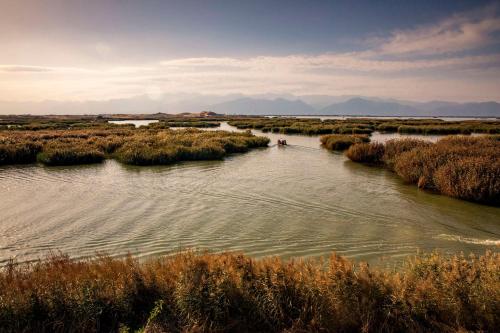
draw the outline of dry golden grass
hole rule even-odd
[[[357,135],[335,134],[328,135],[324,135],[320,137],[320,141],[322,144],[322,146],[329,150],[343,150],[347,149],[352,145],[356,143],[369,142],[370,140],[367,135]]]
[[[143,330],[149,332],[307,332],[311,331],[338,332],[453,332],[460,330],[495,332],[500,326],[500,258],[498,253],[487,252],[483,257],[457,255],[452,257],[444,257],[437,254],[421,255],[409,260],[399,272],[369,268],[367,264],[356,264],[344,258],[333,255],[326,261],[299,260],[285,261],[275,257],[258,260],[235,253],[207,254],[188,252],[141,263],[132,258],[114,259],[105,256],[83,261],[74,261],[65,256],[55,256],[41,262],[21,265],[10,264],[0,271],[0,327],[3,332],[99,332]]]
[[[383,145],[377,143],[365,144],[356,144],[350,147],[346,154],[352,161],[373,164],[382,163],[387,167],[395,172],[406,182],[416,184],[421,188],[432,190],[450,196],[462,199],[500,206],[500,141],[494,136],[477,137],[451,136],[441,139],[435,144],[412,139],[392,140]]]
[[[347,157],[353,161],[361,163],[374,164],[381,164],[384,153],[384,145],[377,142],[373,143],[362,143],[351,145],[345,153]]]
[[[430,146],[432,143],[423,140],[408,138],[404,138],[402,139],[396,139],[388,140],[384,145],[384,150],[383,161],[388,168],[392,170],[394,169],[394,164],[397,157],[404,152],[412,150],[416,148],[421,148]]]

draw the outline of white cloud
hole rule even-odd
[[[425,55],[449,53],[464,51],[479,48],[499,42],[495,39],[494,34],[500,32],[500,19],[497,15],[497,7],[489,6],[479,12],[473,12],[453,16],[438,23],[433,25],[421,27],[414,30],[400,31],[396,31],[387,39],[380,46],[377,51],[383,54],[394,54]]]
[[[43,72],[47,72],[51,71],[51,69],[47,67],[36,66],[32,66],[12,65],[0,65],[0,72],[24,73]]]
[[[226,57],[195,57],[172,59],[151,63],[116,66],[112,63],[78,67],[32,66],[28,64],[12,64],[0,65],[0,99],[7,100],[46,99],[69,100],[101,99],[118,98],[144,94],[156,99],[167,93],[201,93],[222,95],[233,93],[256,94],[268,93],[291,94],[355,94],[423,100],[436,99],[471,100],[500,99],[500,54],[465,55],[463,51],[475,49],[500,42],[493,34],[500,32],[500,20],[491,9],[489,13],[481,12],[456,15],[436,24],[411,30],[395,32],[381,41],[379,45],[359,52],[329,53],[313,55],[297,54],[285,56],[261,56],[244,58]],[[103,58],[113,51],[107,43],[96,43],[96,50]]]
[[[339,54],[323,54],[314,56],[300,55],[295,55],[279,57],[258,57],[245,59],[227,58],[199,58],[177,59],[160,62],[164,70],[191,72],[205,72],[222,71],[231,72],[236,69],[240,70],[268,72],[322,70],[326,69],[365,72],[396,72],[408,70],[414,70],[448,68],[460,68],[466,66],[474,66],[488,64],[500,63],[500,55],[473,56],[455,57],[438,59],[404,60],[376,60],[367,52],[354,52]]]

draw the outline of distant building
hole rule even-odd
[[[216,113],[211,111],[202,111],[201,113],[200,111],[200,116],[203,117],[219,116],[220,115]]]

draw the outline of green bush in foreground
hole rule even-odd
[[[57,256],[34,264],[9,265],[0,270],[0,327],[3,332],[109,332],[142,330],[146,332],[327,332],[452,332],[468,330],[474,331],[497,332],[500,325],[500,255],[489,251],[481,257],[459,255],[447,258],[437,254],[421,255],[409,260],[399,272],[369,268],[366,264],[355,264],[344,258],[332,255],[327,262],[307,260],[284,261],[275,257],[257,260],[240,254],[199,254],[188,252],[141,263],[132,258],[118,259],[103,256],[83,261],[72,260],[65,256]]]
[[[352,145],[356,143],[369,142],[370,140],[367,135],[350,135],[334,134],[329,135],[324,135],[319,138],[323,146],[329,150],[344,150],[348,148]]]

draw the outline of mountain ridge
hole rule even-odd
[[[398,116],[433,117],[500,117],[500,103],[494,101],[461,103],[437,100],[425,102],[417,102],[371,97],[349,95],[341,96],[317,95],[307,95],[292,97],[288,95],[268,94],[249,96],[235,94],[223,96],[194,94],[171,94],[156,98],[152,98],[146,95],[140,95],[129,98],[120,98],[101,101],[68,101],[14,102],[0,101],[0,114],[76,114],[147,113],[191,113],[206,110],[232,115],[289,115],[293,116],[306,115]]]

